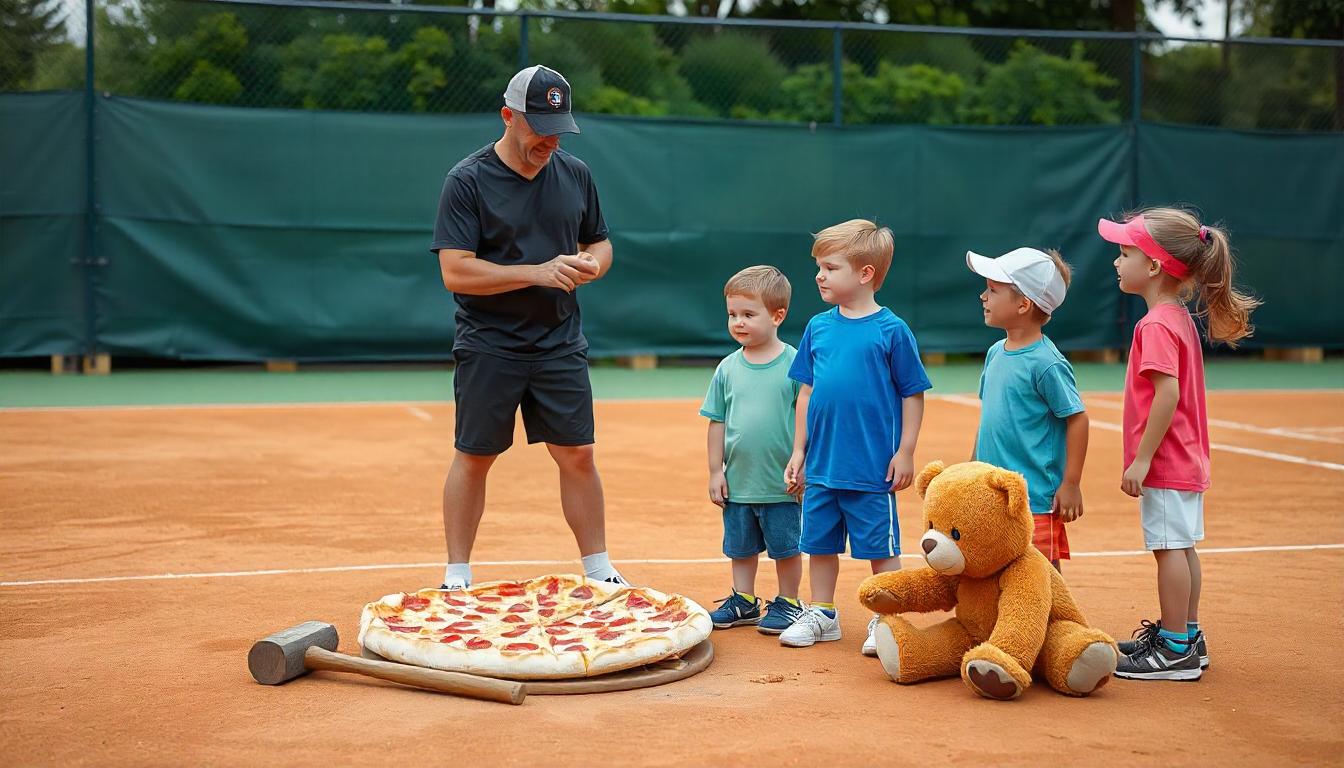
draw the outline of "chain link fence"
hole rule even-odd
[[[506,80],[521,66],[543,62],[568,76],[579,111],[633,116],[848,124],[1093,125],[1142,120],[1244,129],[1344,131],[1344,42],[1199,42],[1110,33],[1077,34],[885,28],[879,25],[826,25],[535,12],[500,13],[451,7],[322,2],[299,5],[211,0],[89,0],[94,3],[94,87],[104,93],[176,101],[239,106],[383,112],[486,112],[498,109]],[[7,16],[0,26],[0,92],[84,89],[88,31],[83,0],[0,0]]]

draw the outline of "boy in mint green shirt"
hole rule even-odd
[[[708,418],[709,497],[723,509],[724,532],[723,553],[732,560],[733,590],[711,614],[716,630],[755,624],[761,633],[779,635],[803,613],[798,596],[802,573],[800,503],[785,489],[784,470],[793,450],[795,411],[799,385],[787,376],[797,350],[778,339],[778,328],[786,316],[792,287],[776,267],[754,265],[734,275],[724,287],[730,335],[743,347],[724,359],[716,370],[699,413]],[[762,601],[754,594],[759,555],[764,551],[776,563],[778,594],[762,615]]]

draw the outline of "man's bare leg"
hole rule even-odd
[[[444,581],[448,586],[458,588],[469,586],[471,582],[469,560],[484,509],[487,474],[498,455],[480,456],[457,451],[444,484],[443,493],[443,516],[448,558]]]
[[[547,448],[558,467],[562,508],[567,522],[573,532],[584,561],[585,573],[588,577],[601,580],[620,579],[620,574],[610,565],[605,538],[605,505],[601,480],[595,465],[593,446],[562,446],[547,444]]]

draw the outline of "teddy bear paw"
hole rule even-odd
[[[884,670],[893,682],[900,683],[900,647],[891,628],[885,622],[878,622],[874,632],[878,658]]]
[[[1066,678],[1067,685],[1071,692],[1080,695],[1089,694],[1108,682],[1117,665],[1117,655],[1113,646],[1103,642],[1094,642],[1087,646],[1074,661]]]
[[[1009,700],[1017,698],[1022,693],[1022,688],[1012,676],[996,663],[981,658],[968,662],[966,670],[966,677],[971,686],[979,695],[996,700]]]

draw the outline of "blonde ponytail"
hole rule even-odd
[[[1201,303],[1195,314],[1207,318],[1208,337],[1211,341],[1225,343],[1235,348],[1238,341],[1254,333],[1249,314],[1263,302],[1249,294],[1240,291],[1234,286],[1235,260],[1228,236],[1222,228],[1200,224],[1197,218],[1188,211],[1174,208],[1155,208],[1142,212],[1149,233],[1167,252],[1190,268],[1190,276],[1183,287],[1191,293],[1198,293]]]

